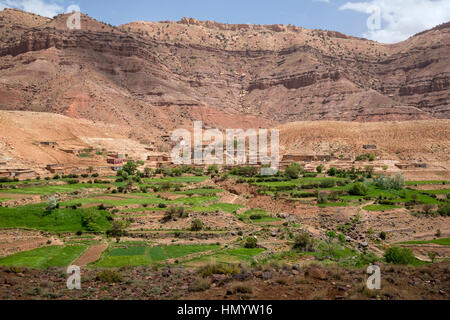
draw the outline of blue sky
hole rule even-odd
[[[333,30],[356,36],[361,36],[382,42],[395,42],[403,40],[416,33],[450,20],[450,0],[363,0],[359,1],[349,0],[199,0],[55,0],[0,0],[0,7],[15,7],[47,16],[52,16],[58,13],[65,12],[69,5],[78,5],[83,13],[101,21],[116,25],[139,20],[155,21],[168,20],[178,21],[183,17],[192,17],[202,20],[212,20],[227,23],[277,24],[291,24],[307,28]],[[376,27],[369,28],[367,22],[369,17],[378,18]]]

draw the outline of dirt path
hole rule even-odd
[[[81,267],[88,265],[90,263],[97,261],[100,257],[103,251],[107,249],[108,245],[107,243],[102,244],[93,246],[88,249],[76,260],[71,264]]]

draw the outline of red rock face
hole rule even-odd
[[[187,19],[181,21],[156,23],[138,22],[116,28],[82,16],[82,30],[65,30],[66,16],[62,15],[52,20],[34,16],[15,10],[0,11],[0,109],[55,112],[75,117],[132,125],[137,137],[145,136],[148,131],[163,132],[176,127],[191,125],[192,120],[203,120],[207,126],[230,127],[259,127],[294,121],[311,120],[375,121],[450,118],[449,97],[450,82],[449,57],[449,25],[443,25],[394,45],[385,45],[328,31],[310,30],[297,27],[276,25],[268,26],[231,25]]]

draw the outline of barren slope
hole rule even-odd
[[[138,22],[116,28],[82,15],[82,30],[65,30],[66,15],[57,16],[52,20],[40,19],[34,24],[35,16],[16,10],[2,10],[0,16],[0,109],[58,113],[73,117],[131,126],[131,135],[144,142],[150,142],[148,136],[162,136],[174,128],[191,126],[192,120],[203,120],[208,127],[264,127],[292,121],[315,120],[374,121],[449,118],[449,25],[440,26],[396,45],[386,45],[333,32],[276,25],[268,26],[230,25],[186,19],[179,22]]]

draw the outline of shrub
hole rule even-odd
[[[212,165],[207,168],[207,173],[208,175],[215,174],[219,173],[219,167],[216,165]]]
[[[336,184],[334,180],[325,180],[320,183],[320,188],[331,188],[335,187]]]
[[[367,154],[362,154],[356,157],[356,161],[369,161],[371,162],[375,160],[375,155],[370,153],[365,153]]]
[[[99,231],[99,226],[97,225],[97,221],[100,215],[92,211],[84,211],[81,218],[82,225],[86,230],[91,231]]]
[[[231,288],[231,292],[234,294],[249,294],[253,293],[253,289],[251,287],[241,284],[236,284]]]
[[[257,248],[257,239],[254,237],[248,237],[246,240],[246,241],[244,245],[245,248],[254,249],[252,248]]]
[[[338,171],[335,167],[331,167],[327,172],[328,175],[331,176],[336,176],[338,172]]]
[[[395,177],[383,176],[377,177],[373,180],[373,184],[380,189],[384,190],[388,190],[392,189],[399,190],[403,189],[405,185],[405,180],[402,174],[398,173]]]
[[[316,170],[318,173],[322,173],[324,169],[324,167],[322,164],[320,165],[316,168]]]
[[[285,175],[292,179],[297,179],[302,171],[303,170],[301,165],[297,163],[293,162],[295,163],[291,163],[285,170]]]
[[[201,231],[203,228],[203,224],[201,220],[197,219],[196,219],[192,221],[191,226],[191,231]]]
[[[304,252],[307,252],[314,251],[314,242],[310,235],[306,232],[302,232],[294,237],[294,249],[300,250]]]
[[[51,211],[57,208],[58,206],[56,199],[54,196],[50,196],[49,199],[48,204],[46,208],[47,211]]]
[[[387,249],[384,255],[386,262],[401,265],[406,265],[411,264],[415,261],[415,257],[410,249],[406,248],[394,247],[390,247],[392,248]]]
[[[220,263],[210,263],[203,266],[197,271],[200,276],[207,277],[216,274],[221,274],[228,275],[237,274],[241,272],[240,268],[236,265],[232,265]]]
[[[436,207],[432,204],[425,204],[423,208],[424,213],[427,215],[431,214],[432,212],[435,208]]]
[[[211,287],[211,283],[209,280],[203,279],[197,279],[192,283],[191,283],[188,289],[189,291],[194,292],[202,292],[207,290]]]
[[[97,281],[105,283],[121,283],[123,280],[122,275],[119,273],[113,270],[104,270],[97,274],[96,278],[96,282]]]
[[[447,202],[447,203],[439,207],[438,213],[442,216],[450,216],[450,203]]]
[[[317,200],[318,204],[326,204],[328,201],[327,194],[323,193],[319,193],[318,196]]]
[[[188,217],[188,213],[185,211],[184,207],[171,207],[165,212],[164,216],[161,221],[164,223],[165,223],[176,218],[186,218]]]
[[[359,196],[363,196],[367,195],[368,189],[366,185],[362,183],[357,183],[353,185],[349,191],[349,194],[352,195]]]
[[[117,221],[117,220],[112,222],[110,229],[106,232],[108,237],[121,237],[125,235],[126,233],[126,223],[123,221]]]

